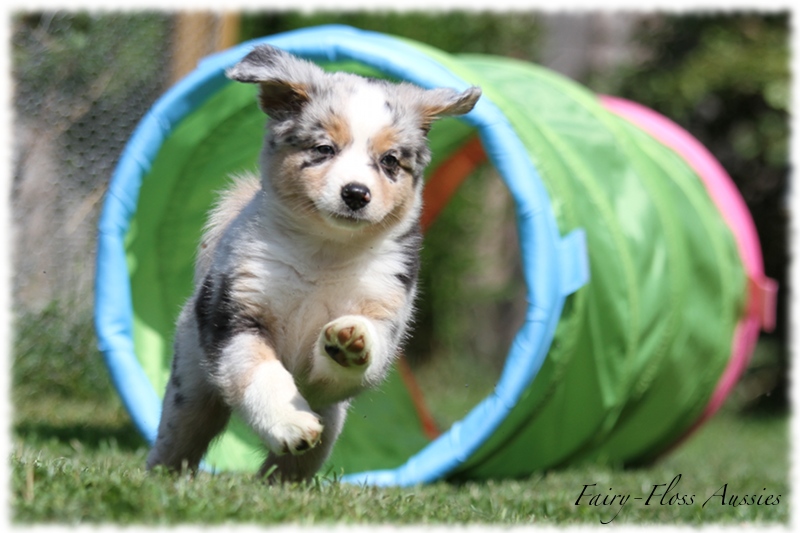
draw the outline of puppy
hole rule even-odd
[[[481,95],[477,86],[460,93],[452,89],[425,90],[407,83],[395,84],[344,73],[325,73],[321,68],[273,47],[262,44],[226,73],[232,80],[259,84],[259,104],[270,119],[260,160],[261,178],[240,178],[213,209],[201,244],[195,270],[195,291],[178,316],[171,375],[166,391],[157,438],[146,465],[196,469],[211,440],[223,430],[233,410],[240,414],[270,450],[260,472],[272,480],[295,481],[311,479],[328,456],[344,422],[349,398],[382,381],[398,352],[411,318],[419,265],[421,195],[424,169],[431,159],[425,136],[436,117],[468,113]]]

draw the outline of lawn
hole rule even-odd
[[[156,525],[240,523],[251,524],[519,524],[557,525],[568,524],[701,524],[755,522],[761,524],[788,524],[789,515],[788,415],[746,416],[727,408],[673,454],[647,469],[619,470],[597,465],[578,465],[521,479],[456,484],[444,482],[419,487],[381,489],[340,484],[335,473],[327,473],[306,486],[269,487],[248,475],[236,474],[173,476],[162,472],[146,473],[143,467],[147,449],[109,385],[100,356],[93,345],[90,321],[82,319],[69,327],[56,307],[41,315],[20,319],[15,325],[15,358],[11,397],[15,409],[11,439],[11,522],[17,524],[94,524],[107,523]],[[611,505],[591,505],[599,500],[592,493],[608,499],[613,495],[630,495],[623,507],[618,496]],[[730,505],[733,496],[755,495],[755,504]],[[671,482],[674,486],[662,497]]]

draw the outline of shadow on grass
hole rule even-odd
[[[122,450],[134,451],[146,446],[146,442],[133,425],[104,425],[78,424],[59,426],[45,423],[21,422],[14,426],[15,433],[26,442],[44,442],[55,440],[71,446],[72,441],[78,441],[83,448],[95,450],[112,442],[116,442],[116,447]]]

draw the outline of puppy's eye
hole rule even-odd
[[[331,156],[335,155],[335,150],[333,146],[324,144],[314,147],[314,151],[321,155],[327,156]]]
[[[395,156],[390,154],[385,154],[382,158],[380,162],[383,167],[387,170],[392,172],[396,171],[399,165],[399,161]]]

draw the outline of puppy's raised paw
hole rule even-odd
[[[358,316],[345,316],[332,321],[324,327],[321,336],[321,343],[326,354],[341,366],[349,368],[366,368],[370,360],[373,344],[371,329],[369,324],[365,318]]]
[[[279,455],[289,454],[294,455],[299,455],[313,448],[319,443],[323,430],[323,425],[315,414],[302,411],[297,411],[271,427],[266,440],[270,450]]]

